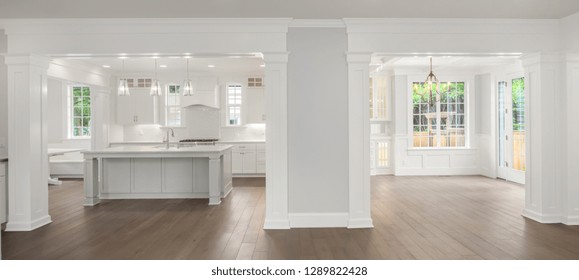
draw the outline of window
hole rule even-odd
[[[242,94],[241,96],[242,90],[242,86],[239,84],[231,84],[227,86],[227,118],[228,122],[227,124],[232,126],[241,124],[241,114]]]
[[[248,87],[263,87],[263,78],[261,77],[249,77],[248,80]]]
[[[428,94],[419,94],[426,91],[426,86],[424,83],[414,82],[412,88],[413,110],[413,147],[465,147],[466,142],[465,137],[465,82],[446,82],[440,84],[440,89],[441,95],[438,102],[431,107],[428,103]]]
[[[166,125],[171,127],[176,126],[181,126],[181,118],[180,85],[168,85],[167,89],[166,100]]]
[[[69,92],[69,104],[71,104],[69,112],[69,138],[85,138],[91,136],[91,101],[90,88],[83,86],[71,86]]]

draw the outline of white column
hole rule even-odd
[[[100,197],[99,192],[100,188],[99,181],[99,166],[97,158],[93,158],[92,156],[85,156],[84,163],[84,187],[85,195],[84,206],[92,206],[96,205],[100,203]]]
[[[209,205],[219,205],[221,202],[221,191],[223,187],[219,185],[221,180],[220,179],[221,173],[222,175],[221,168],[221,155],[214,155],[209,158]]]
[[[266,122],[266,208],[264,229],[289,229],[288,206],[288,168],[287,105],[287,69],[288,53],[264,53],[265,66]]]
[[[565,190],[566,157],[565,152],[566,144],[565,107],[565,87],[563,82],[562,67],[559,54],[535,54],[523,56],[523,63],[525,74],[525,87],[526,159],[525,196],[525,208],[523,212],[524,216],[543,223],[558,223],[563,222],[563,198]]]
[[[349,213],[348,228],[372,228],[373,226],[371,215],[370,164],[370,155],[369,106],[369,66],[371,57],[371,53],[347,53],[348,71],[348,116],[349,121],[348,125],[349,129]]]
[[[48,189],[47,180],[49,173],[47,155],[47,125],[46,118],[47,86],[47,71],[50,59],[34,55],[6,55],[6,62],[8,70],[8,107],[9,177],[9,216],[6,231],[29,231],[50,223],[51,219],[48,213]]]
[[[566,172],[567,170],[566,183],[567,189],[564,193],[564,204],[566,207],[565,216],[562,223],[573,225],[579,225],[579,136],[579,132],[577,120],[579,120],[579,110],[576,108],[579,103],[579,53],[570,53],[566,55],[565,73],[566,71],[566,121],[567,119],[566,128],[567,136],[566,151],[567,161]]]

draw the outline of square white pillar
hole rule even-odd
[[[47,71],[49,64],[49,59],[41,56],[33,55],[6,55],[5,59],[8,72],[8,106],[9,180],[9,213],[6,231],[29,231],[50,223],[51,219],[48,213],[48,187],[47,180],[49,173],[47,151],[47,124],[46,120],[47,88]]]
[[[288,138],[287,131],[288,127],[287,122],[287,69],[288,53],[264,53],[265,69],[266,118],[266,208],[264,229],[289,229],[288,202]]]
[[[349,166],[349,211],[348,228],[372,228],[373,224],[371,216],[370,160],[369,99],[369,66],[371,58],[371,53],[347,53],[348,71],[348,102]]]
[[[523,64],[525,71],[525,88],[526,158],[525,197],[525,207],[522,214],[526,217],[544,223],[559,223],[564,222],[565,195],[566,189],[565,183],[566,179],[566,143],[567,139],[565,88],[560,54],[532,54],[523,57]]]

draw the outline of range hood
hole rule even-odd
[[[210,105],[198,103],[191,103],[193,104],[188,104],[181,107],[186,108],[188,108],[196,110],[207,111],[212,111],[219,110],[219,108]]]
[[[215,88],[208,90],[196,90],[194,94],[190,96],[181,96],[181,107],[185,108],[189,108],[193,109],[206,111],[213,110],[219,110],[219,89],[216,85]]]

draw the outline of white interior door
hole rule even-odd
[[[499,81],[497,86],[498,114],[498,168],[497,177],[522,184],[525,183],[526,158],[525,145],[526,141],[525,128],[525,112],[524,77],[514,76],[503,81]]]

